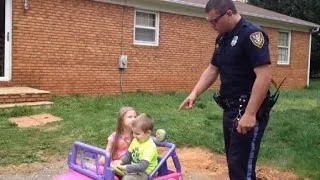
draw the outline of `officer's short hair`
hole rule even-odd
[[[237,12],[236,8],[233,1],[231,0],[209,0],[207,4],[206,5],[205,9],[206,13],[208,13],[212,10],[216,10],[220,13],[224,13],[225,11],[230,10],[234,13],[232,14],[236,14]]]

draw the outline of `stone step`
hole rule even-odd
[[[49,91],[40,90],[28,87],[4,87],[0,88],[0,104],[14,104],[18,103],[35,102],[50,101],[51,99],[51,95]]]
[[[42,107],[47,108],[51,108],[51,104],[52,106],[53,102],[46,101],[42,101],[40,102],[31,102],[17,103],[1,104],[0,105],[0,109],[10,109],[16,107],[21,107],[25,106],[34,108],[38,108]]]

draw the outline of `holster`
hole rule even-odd
[[[273,107],[276,103],[279,97],[280,93],[279,89],[280,89],[286,78],[284,78],[280,84],[281,85],[277,85],[277,83],[272,79],[271,83],[275,86],[276,90],[273,94],[272,94],[268,92],[267,96],[261,105],[257,114],[259,115],[257,116],[264,116],[265,114],[270,112]],[[237,104],[242,106],[244,112],[250,97],[250,95],[241,95],[239,98],[239,102],[235,102],[234,100],[229,100],[221,96],[219,92],[217,92],[213,94],[213,98],[214,100],[221,108],[225,110]]]
[[[240,111],[242,116],[244,113],[250,98],[250,95],[241,95],[238,100],[234,101],[234,100],[227,99],[221,96],[219,92],[217,92],[213,94],[213,98],[216,103],[224,110],[228,110],[230,108],[235,107],[239,108],[239,113]],[[268,95],[263,102],[259,109],[257,113],[257,117],[259,120],[263,119],[270,113],[271,109],[275,103],[275,101],[274,97],[268,94]]]
[[[271,110],[276,103],[278,99],[279,95],[279,90],[276,91],[276,92],[272,94],[268,93],[266,97],[260,107],[257,113],[257,115],[256,115],[259,120],[264,119],[265,119],[265,117],[269,116]],[[248,100],[249,102],[249,99]]]
[[[260,121],[266,119],[266,117],[268,117],[271,110],[270,97],[268,92],[268,95],[264,100],[259,109],[256,115],[257,119],[258,120]],[[239,99],[239,111],[241,107],[242,109],[243,110],[238,112],[241,112],[241,117],[245,112],[245,110],[248,104],[250,97],[251,96],[245,95],[241,95]]]
[[[241,103],[244,108],[246,106],[248,99],[249,101],[249,96],[246,95],[242,96],[238,99],[229,99],[222,96],[221,96],[219,92],[217,92],[213,94],[213,98],[216,103],[224,110],[228,110],[228,109],[237,107],[238,108]],[[245,101],[247,102],[244,102]]]
[[[215,92],[213,95],[213,98],[216,103],[224,110],[225,110],[230,107],[228,105],[227,102],[226,104],[223,98],[220,94],[219,92]]]

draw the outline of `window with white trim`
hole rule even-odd
[[[286,65],[290,64],[290,58],[291,40],[291,32],[289,31],[279,31],[279,36],[278,53],[278,59],[277,64],[282,64]]]
[[[140,10],[136,10],[135,12],[134,25],[134,44],[147,45],[157,46],[159,43],[159,13],[155,12],[144,11]]]

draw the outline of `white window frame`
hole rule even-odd
[[[9,81],[11,80],[12,66],[12,48],[11,50],[12,44],[12,0],[6,0],[5,3],[5,28],[4,51],[4,73],[5,73],[3,77],[0,77],[0,81]]]
[[[278,33],[279,31],[278,36],[278,41],[280,41],[280,34],[281,32],[286,33],[288,33],[288,47],[286,46],[280,46],[279,44],[281,43],[278,43],[278,50],[277,63],[279,65],[289,65],[290,63],[291,47],[291,31],[285,30],[279,30]],[[287,62],[279,62],[279,48],[287,48],[288,50],[288,57]]]
[[[141,45],[154,46],[158,46],[159,44],[159,24],[160,17],[159,12],[150,11],[135,9],[134,14],[134,21],[133,40],[135,45]],[[155,18],[156,22],[155,23],[156,27],[152,27],[146,26],[136,25],[136,16],[137,12],[147,13],[151,14],[155,14]],[[136,28],[150,29],[155,30],[155,40],[154,42],[148,41],[139,41],[135,40],[135,34]]]

